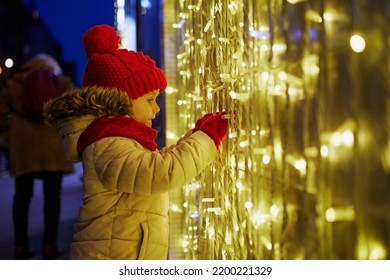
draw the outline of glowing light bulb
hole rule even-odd
[[[298,158],[290,154],[289,153],[286,157],[286,161],[292,165],[295,168],[301,172],[305,172],[306,170],[306,160],[302,159],[303,158]]]
[[[270,36],[270,33],[266,31],[267,32],[262,32],[258,30],[250,30],[249,35],[255,38],[256,38],[264,40],[269,40]]]
[[[338,132],[335,132],[331,137],[330,141],[331,145],[336,147],[341,145],[343,141],[342,136],[342,134]]]
[[[165,89],[165,93],[167,94],[171,94],[177,92],[177,89],[170,86],[169,86]]]
[[[323,15],[324,20],[330,22],[334,21],[336,18],[334,12],[330,11],[325,11]]]
[[[337,132],[333,133],[330,139],[330,144],[335,147],[343,146],[348,147],[352,147],[354,142],[354,135],[352,131],[348,129],[342,132]]]
[[[189,241],[185,240],[182,240],[181,244],[183,248],[185,248],[190,244]]]
[[[287,73],[283,71],[280,71],[278,74],[278,78],[283,81],[286,81],[287,79]]]
[[[176,212],[182,212],[178,206],[179,205],[173,204],[172,204],[170,208],[171,211]]]
[[[226,231],[225,234],[225,241],[227,245],[232,244],[232,236],[230,232]]]
[[[244,186],[242,182],[241,181],[237,181],[236,184],[237,189],[242,190],[244,189]]]
[[[260,132],[260,136],[267,136],[269,133],[269,131],[265,129],[261,129]]]
[[[298,160],[294,162],[294,166],[297,170],[302,171],[304,171],[306,168],[306,161],[302,159]]]
[[[280,210],[278,206],[275,204],[273,204],[270,209],[271,216],[274,218],[276,218],[278,215]]]
[[[346,131],[342,133],[343,144],[348,147],[349,147],[353,146],[354,140],[354,135],[352,131],[348,130],[346,130]]]
[[[355,218],[355,211],[353,206],[340,206],[338,207],[332,207],[327,209],[325,213],[326,220],[329,222],[344,221],[353,221]]]
[[[173,140],[178,138],[176,134],[172,132],[168,131],[166,134],[166,137],[171,140]]]
[[[249,145],[249,141],[245,140],[247,141],[241,141],[239,144],[240,147],[243,148],[250,146]]]
[[[264,224],[267,220],[267,215],[266,215],[262,213],[256,213],[251,216],[251,218],[252,222],[255,227],[256,228]]]
[[[321,18],[320,14],[314,11],[310,10],[311,11],[307,11],[305,15],[306,19],[317,23],[321,23],[322,22],[322,18]]]
[[[266,154],[264,155],[263,155],[262,159],[262,163],[266,165],[270,163],[271,158],[270,155]]]
[[[369,255],[369,259],[372,260],[383,260],[385,259],[387,254],[386,255],[386,251],[383,247],[379,246],[381,247],[377,246],[379,247],[374,248]]]
[[[350,39],[350,45],[353,51],[360,53],[364,51],[365,49],[366,43],[363,37],[359,35],[355,34],[356,35],[352,35]]]
[[[195,212],[196,213],[192,213],[190,216],[190,218],[195,219],[199,218],[199,213]]]
[[[269,77],[269,72],[264,72],[262,73],[261,74],[261,80],[264,82],[268,81]]]
[[[229,95],[230,95],[232,99],[236,99],[237,98],[237,94],[233,91],[230,91]]]
[[[265,44],[262,44],[260,48],[261,51],[263,52],[267,52],[269,50],[269,46]]]
[[[320,70],[319,65],[318,67],[319,59],[318,55],[308,55],[306,56],[305,56],[302,62],[302,67],[305,74],[309,76],[315,76],[319,74]]]
[[[209,237],[213,238],[215,234],[215,231],[213,227],[209,227],[208,229],[208,233]]]
[[[245,208],[249,210],[253,207],[253,203],[251,201],[247,201],[246,203],[245,201]]]
[[[320,153],[322,157],[327,157],[329,154],[329,148],[327,146],[323,145],[322,145],[320,149]]]
[[[13,67],[14,63],[13,59],[9,58],[8,57],[5,61],[5,65],[8,69],[9,68]]]
[[[265,236],[261,236],[261,238],[260,238],[265,247],[269,250],[272,250],[272,244]]]
[[[276,54],[280,54],[285,52],[287,48],[286,45],[287,44],[281,43],[275,43],[272,47],[272,51]]]

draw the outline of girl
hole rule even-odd
[[[59,131],[63,139],[63,149],[68,159],[74,162],[82,161],[83,165],[84,202],[80,209],[70,253],[71,259],[166,259],[168,255],[168,191],[182,186],[191,180],[215,159],[220,143],[226,138],[227,120],[222,118],[222,114],[208,114],[196,122],[195,128],[176,144],[158,151],[155,141],[157,133],[152,127],[152,121],[160,109],[155,99],[166,88],[166,80],[163,71],[155,66],[154,61],[141,53],[118,48],[119,38],[112,27],[105,25],[99,25],[88,30],[83,38],[86,53],[89,59],[84,75],[84,88],[70,91],[46,104],[45,109],[46,120]]]

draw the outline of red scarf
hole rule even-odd
[[[77,152],[81,155],[84,149],[89,145],[105,137],[124,137],[133,139],[140,143],[144,147],[152,151],[157,150],[157,145],[155,141],[157,135],[157,131],[133,119],[127,117],[119,116],[110,117],[104,116],[93,121],[81,134],[77,144]]]

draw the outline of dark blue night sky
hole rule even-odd
[[[115,25],[115,0],[58,0],[54,1],[44,0],[23,0],[27,7],[35,6],[39,13],[41,21],[46,24],[55,39],[62,47],[62,57],[65,62],[74,62],[76,65],[76,70],[74,84],[81,88],[83,73],[88,60],[84,51],[84,47],[82,43],[82,37],[89,28],[95,25],[102,24]],[[155,0],[142,2],[148,6],[148,11],[142,14],[142,19],[137,19],[137,26],[139,23],[139,31],[137,28],[137,51],[142,51],[156,61],[157,65],[163,68],[161,56],[161,29],[163,0]],[[161,110],[154,123],[154,127],[159,131],[156,142],[161,149],[165,144],[165,104],[162,98],[159,104]]]
[[[87,30],[92,26],[98,24],[106,24],[114,26],[114,19],[115,13],[114,0],[58,0],[54,1],[44,0],[24,0],[25,5],[28,6],[35,4],[41,19],[48,27],[53,36],[63,46],[63,59],[66,61],[72,61],[76,63],[76,85],[81,87],[82,75],[87,62],[82,43],[82,37]]]

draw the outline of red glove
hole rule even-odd
[[[199,130],[200,130],[201,125],[213,115],[212,113],[209,113],[203,116],[203,117],[196,121],[195,126],[192,131],[193,133]]]
[[[221,118],[221,116],[227,114],[218,112],[213,115],[209,115],[208,117],[204,119],[200,126],[200,130],[205,133],[213,140],[215,144],[217,149],[219,149],[221,142],[225,140],[227,135],[228,124],[228,120],[226,119]]]

